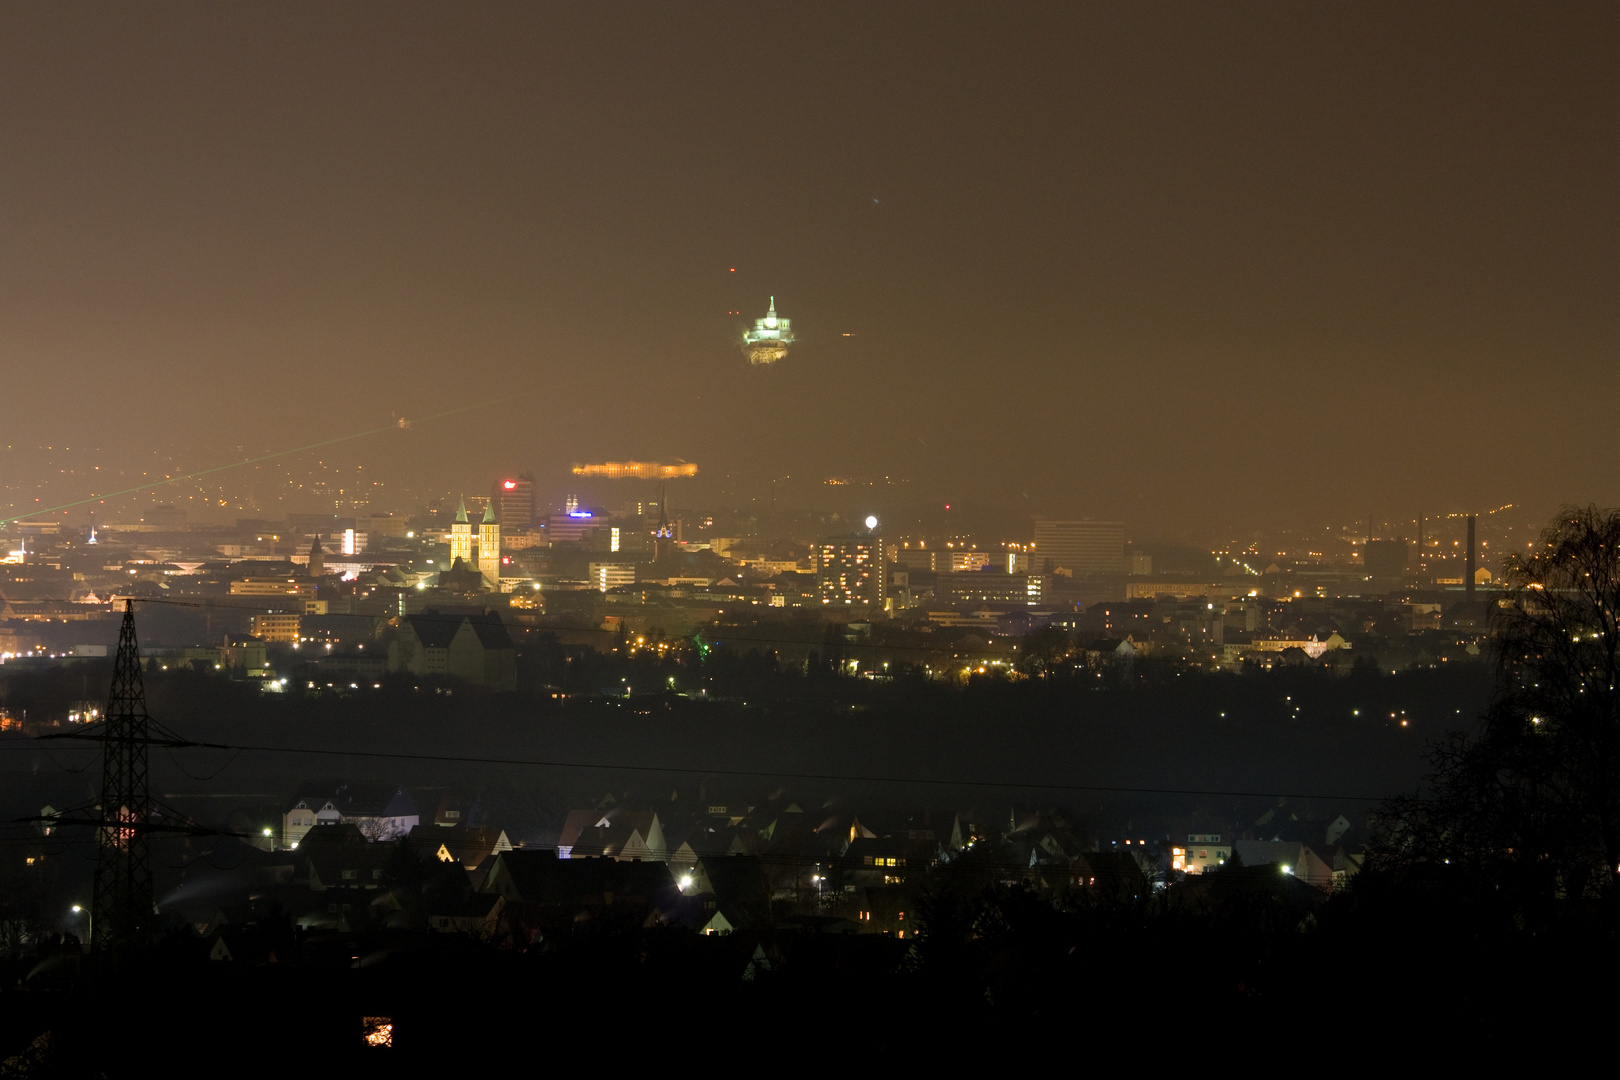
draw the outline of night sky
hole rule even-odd
[[[889,476],[906,481],[878,499],[977,500],[1020,513],[1122,516],[1138,527],[1196,536],[1243,522],[1285,523],[1620,499],[1614,428],[1620,324],[1620,5],[1397,3],[1239,4],[7,5],[0,13],[0,369],[8,444],[90,443],[129,453],[173,443],[203,468],[236,445],[263,452],[513,394],[513,401],[349,443],[344,452],[403,482],[480,492],[497,473],[527,469],[558,491],[571,461],[678,456],[701,464],[700,491],[764,489],[770,477]],[[778,368],[750,371],[733,340],[774,294],[801,343]]]

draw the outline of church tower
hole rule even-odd
[[[450,545],[451,566],[459,559],[470,567],[473,561],[472,549],[473,545],[472,531],[467,512],[464,499],[461,499],[451,530]]]
[[[478,568],[489,580],[494,589],[500,589],[501,567],[501,553],[500,526],[496,519],[493,503],[486,505],[484,515],[478,531]]]
[[[313,578],[323,576],[324,572],[324,552],[321,546],[319,533],[312,542],[308,557],[308,575]]]

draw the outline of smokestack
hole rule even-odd
[[[1467,526],[1466,547],[1465,586],[1465,601],[1472,603],[1475,599],[1476,539],[1476,516],[1471,514],[1466,517]]]

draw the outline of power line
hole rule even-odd
[[[949,653],[961,656],[1010,657],[1012,652],[993,649],[958,649],[949,643],[938,645],[914,645],[865,641],[852,642],[765,637],[739,637],[719,631],[723,636],[706,643],[712,646],[724,646],[730,643],[802,646],[811,649],[851,650],[862,649],[902,652]],[[230,603],[208,598],[188,599],[131,596],[120,598],[143,604],[250,613],[254,612],[291,611],[295,605],[279,602],[276,596],[246,598],[248,603]],[[555,634],[598,634],[618,637],[626,635],[626,630],[597,627],[531,626],[520,623],[508,626],[508,630],[527,630]],[[458,624],[465,616],[430,611],[409,614],[409,618]],[[329,612],[314,617],[386,620],[401,616],[350,612]],[[661,640],[672,645],[692,640],[686,636],[665,637]],[[73,602],[69,599],[51,598],[51,602]],[[712,633],[714,628],[704,627]]]
[[[176,744],[176,748],[216,749],[226,751],[356,757],[445,763],[652,773],[672,773],[707,776],[763,777],[810,781],[985,788],[1026,788],[1094,793],[1301,799],[1378,802],[1389,796],[1198,789],[1153,788],[1116,785],[1089,785],[1049,782],[970,779],[948,779],[850,774],[618,764],[379,751],[192,742]],[[42,739],[81,737],[71,734],[40,736]]]

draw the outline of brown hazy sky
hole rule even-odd
[[[531,396],[351,447],[376,467],[471,491],[518,467],[558,481],[571,460],[679,455],[752,484],[782,473],[904,475],[919,498],[998,500],[1017,510],[1116,515],[1172,532],[1236,521],[1408,516],[1511,502],[1620,501],[1614,423],[1620,338],[1620,6],[1607,4],[818,4],[13,4],[0,9],[0,375],[8,443],[196,441],[199,467],[226,442],[271,449],[513,393]],[[751,319],[774,293],[803,344],[776,370],[748,371],[732,344],[739,306]]]

